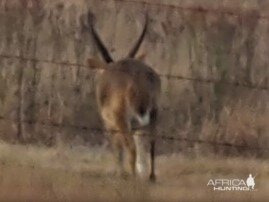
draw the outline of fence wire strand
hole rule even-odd
[[[176,136],[158,135],[153,136],[156,140],[171,141],[181,142],[198,144],[201,145],[207,145],[217,147],[215,146],[242,149],[246,149],[252,151],[258,151],[269,152],[269,148],[259,147],[255,147],[246,145],[242,145],[234,144],[227,142],[221,142],[213,141],[198,139],[192,139]],[[49,121],[40,121],[34,120],[36,121],[30,120],[23,120],[22,123],[29,125],[39,125],[53,127],[61,129],[64,128],[70,128],[78,130],[87,131],[97,133],[101,133],[103,134],[107,132],[112,132],[106,130],[102,128],[83,126],[81,126],[69,124],[59,123]],[[19,120],[4,117],[0,115],[0,120],[12,122],[16,122]]]
[[[202,83],[221,84],[227,85],[231,85],[237,87],[242,87],[250,89],[259,90],[264,90],[268,91],[269,90],[269,86],[265,85],[253,84],[241,83],[237,81],[230,81],[222,79],[206,78],[195,78],[178,75],[163,74],[159,74],[160,77],[168,79],[182,80],[195,82]],[[57,61],[40,59],[24,57],[22,56],[4,54],[0,54],[0,58],[10,59],[14,59],[38,63],[45,63],[57,65],[66,66],[80,67],[85,68],[91,71],[90,67],[84,64],[72,63],[73,62],[63,61]]]
[[[166,3],[167,4],[146,0],[139,0],[141,1],[133,0],[114,0],[114,2],[139,4],[146,6],[155,6],[165,8],[180,10],[185,11],[189,11],[199,13],[208,13],[218,15],[227,15],[237,17],[241,17],[246,13],[256,11],[258,12],[251,16],[253,18],[269,20],[269,16],[260,14],[260,10],[259,12],[257,8],[252,8],[246,9],[240,12],[239,8],[235,9],[230,7],[218,8],[212,6],[211,8],[209,7],[205,7],[201,5],[195,6],[186,6],[170,4]]]

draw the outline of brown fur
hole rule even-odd
[[[151,164],[150,177],[151,181],[155,179],[154,166],[154,143],[155,145],[154,134],[156,129],[159,99],[161,83],[159,76],[154,70],[142,62],[136,59],[129,58],[113,63],[111,58],[106,63],[93,59],[89,59],[88,62],[89,66],[94,69],[102,70],[97,73],[96,82],[96,97],[100,114],[104,123],[104,125],[109,134],[115,154],[116,160],[120,170],[123,171],[123,151],[126,150],[129,157],[129,164],[133,175],[136,175],[135,163],[136,165],[136,148],[133,136],[138,130],[140,133],[149,135],[150,139]],[[94,38],[102,49],[101,53],[109,54],[103,44],[93,27],[90,28],[93,30]],[[137,43],[142,43],[146,28],[145,27],[143,33]],[[140,44],[136,44],[131,55],[135,55],[134,49],[138,50]]]

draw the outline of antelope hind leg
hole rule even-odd
[[[137,157],[136,164],[136,168],[138,173],[141,178],[145,178],[148,174],[148,158],[149,156],[147,151],[146,150],[148,143],[148,137],[143,135],[144,134],[139,133],[135,133],[134,135],[134,139],[136,148]]]
[[[155,182],[156,181],[155,168],[155,139],[152,139],[150,143],[150,161],[151,167],[149,179],[151,182]]]
[[[122,141],[119,136],[119,134],[114,134],[112,138],[112,142],[113,152],[115,160],[116,166],[116,171],[117,175],[124,177],[126,176],[126,172],[124,168],[124,160],[123,145]]]
[[[124,138],[125,145],[124,143],[124,145],[128,155],[128,163],[131,170],[131,174],[134,176],[136,176],[136,171],[135,167],[136,163],[136,150],[134,141],[133,137],[129,134],[125,134],[123,138]]]

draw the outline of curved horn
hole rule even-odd
[[[97,46],[100,51],[103,58],[107,63],[113,62],[113,60],[109,53],[109,52],[100,38],[97,33],[95,29],[94,30],[93,19],[93,15],[90,10],[88,13],[88,22],[90,30],[93,35],[93,37],[96,42]]]
[[[142,33],[132,49],[131,50],[128,55],[129,58],[134,58],[136,54],[137,53],[140,46],[144,38],[145,34],[147,30],[148,22],[148,16],[146,13],[146,19],[143,31],[142,32]]]

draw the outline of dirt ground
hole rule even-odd
[[[3,201],[213,201],[267,201],[269,194],[269,163],[265,160],[215,157],[207,158],[203,157],[187,158],[179,154],[175,154],[168,156],[158,156],[157,161],[157,181],[155,185],[148,182],[140,180],[122,179],[113,175],[113,163],[111,154],[103,148],[89,148],[78,146],[74,147],[60,146],[53,148],[49,148],[33,146],[28,146],[12,145],[0,143],[0,200]],[[256,176],[255,180],[256,184],[255,191],[214,191],[206,185],[210,179],[225,178],[231,179],[235,178],[244,179],[248,178],[249,172]]]

